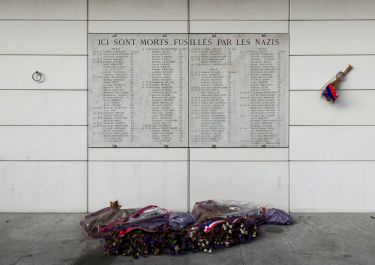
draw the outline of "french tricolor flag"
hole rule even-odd
[[[215,221],[210,224],[211,225],[205,226],[204,231],[206,233],[208,233],[212,231],[217,225],[222,224],[227,222],[223,220],[217,220],[219,221]]]
[[[334,84],[330,83],[325,87],[325,91],[323,92],[323,96],[325,96],[325,98],[329,101],[331,101],[336,102],[334,101],[338,98],[338,94],[336,88],[332,85]]]

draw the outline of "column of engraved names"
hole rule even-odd
[[[202,39],[197,38],[190,42],[190,48],[190,114],[191,126],[190,131],[192,144],[197,146],[212,145],[220,145],[221,143],[231,141],[231,121],[232,101],[231,72],[226,69],[231,63],[231,51],[226,47],[222,47],[205,45]]]
[[[134,102],[133,85],[134,81],[133,52],[114,48],[108,49],[99,49],[92,52],[92,64],[95,64],[96,72],[92,77],[91,83],[98,82],[101,86],[100,92],[96,91],[97,95],[95,101],[91,101],[92,112],[91,125],[99,138],[103,145],[116,145],[133,137],[134,133],[132,129],[132,124],[134,124]]]
[[[250,116],[249,117],[249,132],[250,142],[252,146],[280,146],[281,118],[282,113],[281,110],[281,89],[282,89],[280,77],[280,58],[279,51],[265,47],[253,47],[250,52],[249,61],[250,59],[250,80],[251,88],[249,96],[249,104],[248,104]]]
[[[174,142],[182,144],[185,142],[184,135],[185,137],[183,122],[184,118],[184,98],[185,82],[186,58],[184,50],[175,47],[171,47],[167,49],[163,48],[150,47],[146,49],[151,52],[151,78],[143,83],[145,88],[151,91],[151,139],[154,144],[165,145]]]
[[[136,91],[135,102],[135,140],[132,146],[164,147],[162,146],[178,147],[187,146],[187,66],[187,37],[182,34],[138,34],[137,45],[139,51],[139,55],[136,59],[136,70],[135,87]]]

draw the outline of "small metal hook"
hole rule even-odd
[[[32,78],[35,82],[42,82],[43,80],[43,74],[41,72],[37,71],[33,73]]]

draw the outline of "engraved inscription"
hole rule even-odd
[[[255,34],[191,34],[189,47],[190,119],[190,146],[195,147],[288,147],[288,38],[286,34],[269,34],[265,35]]]
[[[124,34],[89,34],[89,147],[272,147],[288,147],[288,88],[289,66],[289,39],[287,34]]]
[[[188,76],[188,44],[182,40],[187,36],[182,34],[170,34],[166,35],[158,34],[89,34],[89,121],[90,147],[161,147],[165,146],[176,147],[187,146],[188,94],[187,80]]]

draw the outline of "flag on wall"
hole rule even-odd
[[[339,96],[339,93],[338,93],[340,85],[345,76],[354,68],[349,64],[347,68],[343,71],[345,72],[339,71],[341,72],[337,73],[335,79],[327,84],[323,89],[322,93],[322,97],[324,97],[327,101],[331,101],[332,103],[336,103],[335,102]]]

